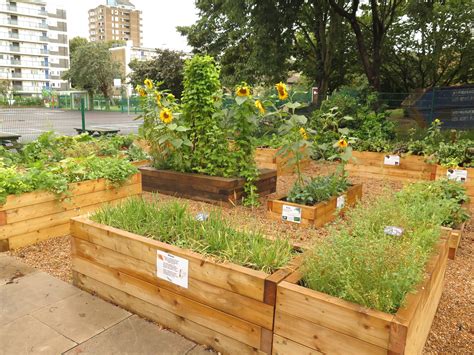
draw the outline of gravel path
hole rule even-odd
[[[474,329],[472,319],[474,315],[474,262],[474,227],[471,221],[463,238],[455,261],[449,261],[446,277],[445,286],[441,300],[425,349],[425,353],[438,353],[463,354],[474,353]],[[259,208],[251,209],[239,206],[232,209],[221,209],[223,216],[241,228],[258,228],[269,237],[280,235],[290,237],[297,244],[307,246],[326,236],[327,229],[302,228],[293,224],[284,224],[266,218],[266,208],[263,203]],[[29,265],[39,268],[65,281],[71,282],[70,237],[64,237],[50,240],[10,253],[19,258]],[[402,184],[382,181],[382,180],[353,179],[352,183],[364,183],[363,203],[369,203],[372,199],[388,190],[401,190]],[[305,171],[305,175],[312,176],[326,174],[334,170],[334,165],[330,164],[313,162]],[[187,200],[180,200],[186,202],[192,212],[208,211],[216,207],[203,203]],[[278,189],[277,194],[282,194],[288,191],[294,180],[293,176],[278,178]],[[178,199],[163,195],[157,195],[164,201]],[[148,193],[144,196],[151,197]]]

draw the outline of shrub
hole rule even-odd
[[[347,190],[349,186],[349,183],[344,175],[333,174],[335,175],[321,176],[313,178],[308,182],[303,185],[295,184],[287,196],[287,200],[290,202],[311,206],[323,201],[327,201],[331,198],[339,195]]]

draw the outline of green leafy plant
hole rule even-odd
[[[286,199],[291,202],[305,205],[312,206],[320,202],[327,201],[333,197],[337,196],[346,191],[350,185],[346,177],[336,174],[335,175],[323,176],[313,178],[303,185],[295,184],[288,194]]]
[[[415,191],[407,190],[381,197],[369,205],[359,205],[348,212],[348,220],[337,228],[332,229],[328,238],[316,246],[305,259],[302,271],[303,276],[302,283],[307,287],[370,308],[394,314],[404,303],[405,298],[423,278],[425,266],[432,254],[441,234],[440,226],[452,212],[452,199],[436,194],[426,193],[421,196],[416,193],[423,189],[430,189],[431,182],[419,184]],[[387,235],[384,229],[388,226],[396,226],[403,229],[403,234],[399,236]]]
[[[134,233],[180,247],[190,249],[201,254],[210,256],[222,262],[227,261],[265,272],[271,273],[288,263],[295,253],[288,240],[280,238],[270,240],[258,231],[243,231],[235,229],[220,214],[217,210],[212,211],[206,221],[198,221],[188,210],[186,205],[175,202],[160,203],[157,198],[152,198],[150,202],[140,198],[131,198],[117,206],[104,206],[91,217],[94,221]]]

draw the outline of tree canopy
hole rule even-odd
[[[319,87],[323,97],[327,90],[333,90],[348,83],[352,77],[363,75],[374,89],[381,91],[399,90],[408,91],[413,89],[472,82],[473,36],[470,29],[474,13],[471,0],[432,0],[421,2],[414,0],[281,0],[196,0],[196,6],[199,11],[199,20],[191,26],[177,28],[185,37],[195,53],[210,54],[217,58],[222,67],[221,75],[224,84],[234,84],[243,80],[252,83],[268,83],[287,79],[289,69],[301,72]]]

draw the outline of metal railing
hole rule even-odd
[[[48,13],[44,10],[40,9],[35,9],[19,6],[1,4],[0,7],[0,11],[14,12],[16,13],[29,15],[38,16],[42,16],[46,17]]]

